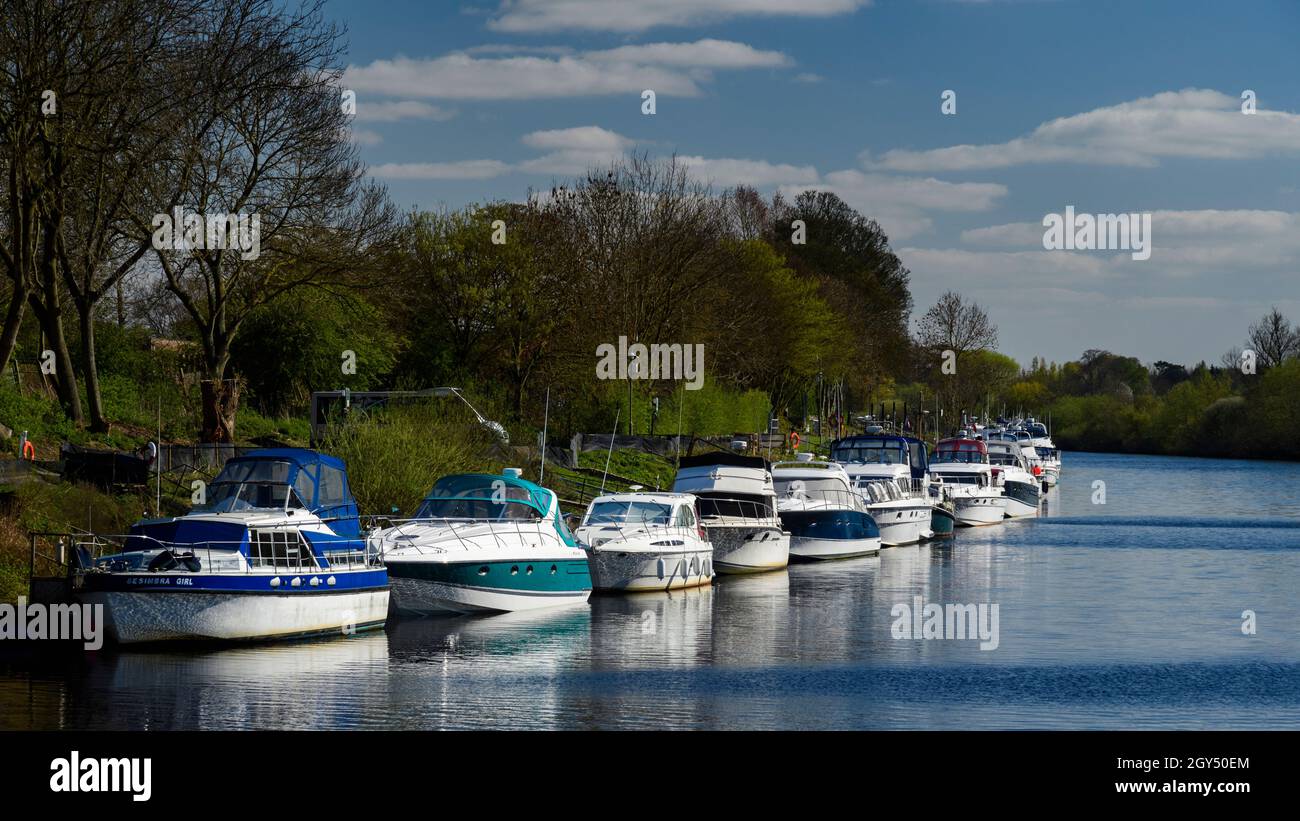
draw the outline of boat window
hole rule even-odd
[[[754,494],[724,494],[714,495],[705,493],[697,494],[700,513],[702,517],[722,516],[760,518],[775,516],[774,497],[767,497]]]
[[[347,492],[346,481],[343,471],[327,465],[321,464],[320,469],[320,505],[324,507],[344,504],[347,500]]]
[[[310,467],[303,467],[298,470],[294,480],[294,489],[304,505],[311,505],[315,498],[316,484],[314,476],[314,469]]]
[[[640,501],[622,501],[612,500],[595,503],[587,515],[585,524],[644,524],[665,525],[669,524],[671,513],[671,506],[662,502]]]
[[[835,449],[833,459],[838,462],[860,462],[870,464],[902,464],[904,460],[903,451],[897,443],[887,442],[854,443],[850,445],[844,445]]]
[[[801,490],[808,498],[816,498],[827,492],[845,492],[845,484],[838,479],[828,478],[801,478],[797,479],[776,477],[774,481],[775,491],[778,496],[790,495],[792,491]]]
[[[678,507],[674,522],[674,526],[690,528],[695,525],[694,513],[691,507],[687,505],[683,505]]]
[[[296,491],[288,485],[269,482],[215,482],[207,489],[207,504],[193,508],[198,512],[233,512],[254,509],[272,510],[301,509],[305,506]]]
[[[285,567],[292,568],[315,567],[317,563],[298,531],[267,530],[254,530],[250,532],[249,549],[249,562],[254,567]]]
[[[212,483],[255,481],[284,483],[288,481],[291,466],[289,461],[265,459],[229,460]]]

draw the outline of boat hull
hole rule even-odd
[[[875,521],[879,530],[882,546],[897,546],[917,543],[928,537],[931,533],[930,525],[932,516],[930,506],[926,505],[915,507],[870,508],[872,517]]]
[[[616,549],[595,548],[588,552],[593,589],[603,591],[658,591],[680,589],[710,584],[713,577],[713,551],[710,546],[703,549],[684,551],[620,551]]]
[[[934,505],[931,510],[931,521],[930,528],[934,538],[939,538],[952,535],[956,525],[956,519],[953,511],[939,505]]]
[[[955,498],[955,517],[958,525],[968,527],[989,525],[999,523],[1005,518],[1007,503],[1005,496],[976,496],[976,497]]]
[[[250,593],[213,590],[105,591],[84,593],[78,598],[88,605],[102,604],[110,639],[121,644],[172,641],[251,641],[307,637],[331,634],[347,634],[382,627],[387,617],[390,595],[387,589],[314,593]]]
[[[1014,518],[1021,518],[1036,517],[1039,512],[1040,491],[1038,485],[1034,483],[1007,481],[1004,486],[1004,491],[1006,495],[1006,516]]]
[[[790,535],[776,527],[761,525],[710,525],[706,523],[705,528],[713,547],[713,565],[717,573],[732,575],[758,573],[781,569],[788,566],[790,555]]]
[[[388,565],[394,611],[400,615],[413,616],[519,611],[586,602],[593,588],[587,559],[532,558],[484,561],[480,560],[442,561],[435,559],[406,561],[389,557]]]
[[[879,531],[870,515],[858,510],[823,509],[783,511],[780,515],[783,527],[790,532],[790,557],[792,561],[816,561],[858,557],[878,554],[881,544]]]

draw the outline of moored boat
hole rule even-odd
[[[693,494],[696,498],[701,521],[713,547],[713,564],[716,572],[726,574],[747,574],[781,569],[789,564],[790,534],[784,530],[777,512],[774,487],[767,460],[725,452],[715,452],[682,457],[673,487],[673,492]]]
[[[880,532],[861,497],[853,489],[847,473],[839,463],[813,460],[812,454],[800,454],[798,461],[777,463],[771,467],[777,496],[777,506],[782,524],[791,534],[790,558],[810,561],[855,557],[878,554],[881,544]]]
[[[679,493],[627,493],[599,496],[591,502],[575,535],[588,555],[594,589],[609,591],[639,591],[679,589],[709,584],[713,578],[713,549],[699,522],[695,496]]]
[[[994,473],[1000,475],[1004,494],[1007,498],[1006,515],[1012,518],[1036,517],[1039,513],[1042,494],[1041,483],[1038,477],[1032,474],[1023,456],[1018,443],[1009,441],[988,441],[986,445],[989,460]]]
[[[927,455],[924,444],[914,437],[881,433],[850,436],[833,442],[831,446],[831,458],[843,466],[856,491],[862,498],[879,530],[882,545],[889,546],[912,544],[932,536],[933,500],[930,495]]]
[[[110,637],[120,643],[184,640],[268,640],[353,632],[382,627],[390,604],[386,570],[359,535],[359,521],[342,460],[302,448],[258,449],[228,460],[215,480],[205,488],[205,500],[184,516],[138,521],[124,538],[94,537],[79,542],[72,589],[80,602],[103,606]]]
[[[394,608],[399,614],[419,616],[450,613],[508,612],[587,602],[592,588],[588,557],[561,518],[556,493],[521,478],[520,470],[507,468],[502,474],[456,474],[439,479],[411,518],[392,522],[370,534],[371,544],[381,553],[391,580]]]
[[[955,507],[954,515],[958,526],[979,526],[999,523],[1005,518],[1007,499],[1001,487],[1001,477],[993,472],[989,459],[985,442],[972,439],[955,438],[942,440],[936,446],[932,464],[932,475],[948,490]]]

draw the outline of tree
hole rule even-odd
[[[1255,352],[1258,365],[1261,369],[1275,367],[1287,359],[1300,354],[1300,328],[1293,329],[1287,319],[1275,307],[1258,322],[1251,325],[1248,334],[1247,348]]]
[[[997,329],[982,308],[976,303],[968,303],[957,293],[950,291],[943,294],[918,322],[918,339],[921,345],[935,352],[952,349],[959,362],[963,354],[978,350],[994,349],[997,345]]]
[[[153,201],[160,208],[168,204],[206,220],[206,233],[178,242],[160,234],[166,212],[136,215],[137,238],[152,235],[155,261],[168,290],[180,301],[195,329],[203,353],[202,438],[206,441],[233,441],[239,386],[229,369],[232,342],[250,312],[300,287],[329,288],[372,268],[374,252],[388,234],[393,214],[383,189],[364,183],[356,146],[346,138],[347,117],[341,105],[340,29],[323,21],[319,1],[288,11],[272,0],[239,0],[210,4],[194,23],[195,30],[176,69],[192,86],[184,116],[147,176]],[[239,216],[241,244],[225,217]]]

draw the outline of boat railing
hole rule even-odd
[[[245,556],[241,551],[244,540],[209,540],[199,543],[166,541],[144,534],[102,534],[85,531],[35,532],[30,533],[32,575],[52,564],[68,575],[133,571],[149,571],[149,562],[145,561],[139,567],[131,565],[125,557],[134,554],[158,556],[167,551],[179,560],[193,557],[199,560],[199,569],[188,571],[224,575],[245,575],[283,572],[289,574],[371,569],[381,566],[378,554],[363,540],[356,540],[356,549],[323,551],[323,563],[299,531],[260,531],[264,533],[284,533],[294,539],[274,540],[262,547],[270,547],[269,553]],[[118,567],[100,565],[101,560],[119,554],[124,557]],[[151,572],[188,569],[182,561],[164,569]],[[40,543],[52,541],[53,551],[41,550]]]
[[[559,537],[549,519],[478,519],[466,517],[415,517],[402,519],[388,518],[380,538],[369,540],[380,542],[377,546],[381,560],[387,550],[411,549],[422,555],[446,554],[447,549],[434,544],[422,544],[419,535],[405,530],[413,525],[440,527],[439,540],[448,535],[455,538],[463,551],[475,546],[463,531],[474,530],[468,537],[475,540],[490,536],[498,548],[513,546],[502,537],[512,533],[521,539],[526,535],[546,537],[559,541]],[[401,543],[391,544],[401,538]]]
[[[613,534],[610,538],[624,539],[644,537],[652,540],[670,539],[679,539],[697,541],[703,538],[707,540],[698,526],[692,526],[615,521],[605,522],[583,523],[580,528],[598,530],[598,535]],[[584,544],[590,544],[580,538],[578,540]]]
[[[865,506],[859,493],[845,488],[827,489],[792,489],[784,494],[777,497],[778,509],[781,502],[801,501],[815,506],[806,509],[819,509],[818,505],[823,506],[827,509],[844,509],[865,512]],[[794,511],[800,508],[788,507],[786,511]]]

